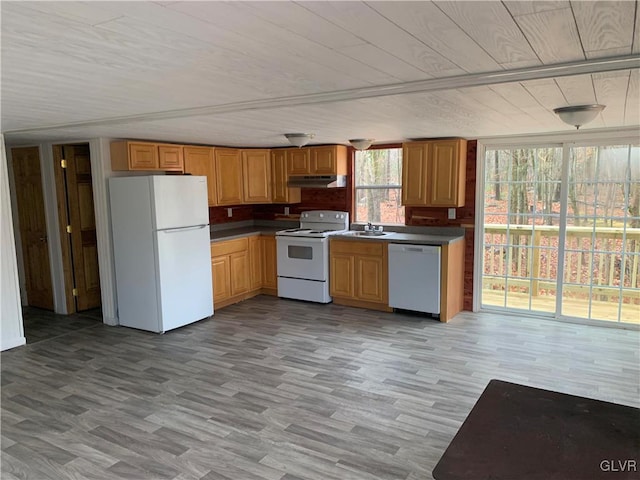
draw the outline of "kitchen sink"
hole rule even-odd
[[[361,237],[381,237],[393,234],[393,232],[389,232],[369,231],[349,231],[344,234],[349,235]]]

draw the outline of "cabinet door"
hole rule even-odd
[[[464,188],[464,179],[460,177],[466,172],[460,172],[461,164],[465,159],[461,159],[461,140],[452,140],[450,141],[435,141],[431,146],[431,152],[428,169],[428,194],[427,205],[436,207],[441,206],[462,206],[464,202],[464,196],[459,196],[460,190]],[[466,158],[466,151],[463,153]]]
[[[287,151],[289,174],[292,175],[307,175],[311,173],[310,160],[310,152],[309,148],[298,148],[294,149],[288,149]]]
[[[388,299],[385,294],[389,290],[385,288],[384,261],[383,257],[363,256],[356,256],[355,261],[356,279],[355,283],[356,287],[355,295],[357,299],[374,302],[388,303]]]
[[[214,149],[209,147],[184,147],[184,172],[193,175],[206,176],[207,180],[208,198],[208,202],[209,206],[216,206],[216,187],[215,176],[214,153]]]
[[[427,162],[430,145],[427,143],[403,144],[402,175],[402,205],[421,205],[423,206],[427,204]]]
[[[158,149],[156,144],[148,143],[129,143],[129,165],[131,170],[156,170],[159,168]]]
[[[271,166],[272,190],[272,203],[299,203],[301,200],[301,192],[300,188],[288,188],[287,185],[289,175],[287,159],[287,151],[283,149],[278,150],[273,150],[271,154],[272,163]]]
[[[330,295],[334,296],[354,298],[355,294],[355,280],[354,276],[355,270],[355,260],[353,255],[337,254],[330,255]]]
[[[311,160],[311,174],[326,175],[336,174],[337,170],[336,155],[336,147],[331,146],[327,147],[315,147],[311,148],[312,159]]]
[[[167,145],[158,145],[159,168],[162,170],[169,171],[183,171],[184,164],[183,159],[183,146]]]
[[[249,257],[247,251],[243,251],[230,254],[231,284],[231,295],[235,295],[249,291],[250,279]]]
[[[226,299],[231,296],[231,273],[229,255],[224,255],[226,256],[213,257],[211,261],[212,271],[213,289],[214,307],[215,309],[215,303]]]
[[[263,257],[262,276],[263,287],[275,289],[277,288],[277,253],[275,236],[260,236],[263,248],[262,253]]]
[[[242,163],[238,149],[215,149],[214,153],[215,159],[215,169],[217,196],[217,205],[237,205],[242,203],[243,199],[242,190],[243,190],[242,173]]]
[[[249,290],[255,290],[262,287],[262,269],[263,257],[261,236],[254,236],[248,238],[250,266],[250,281]]]
[[[271,164],[270,151],[265,149],[258,149],[254,150],[242,150],[243,199],[244,203],[266,203],[271,202]]]

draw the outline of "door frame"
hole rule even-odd
[[[507,308],[495,309],[488,307],[482,307],[481,303],[484,241],[483,236],[484,227],[485,161],[486,148],[501,148],[557,144],[563,149],[563,161],[566,167],[566,158],[570,147],[623,143],[635,143],[640,135],[640,129],[636,128],[617,129],[599,130],[595,132],[583,131],[575,131],[563,133],[506,137],[490,137],[479,139],[476,160],[476,198],[474,252],[473,292],[473,311],[502,312],[509,312],[525,317],[544,318],[562,322],[627,329],[639,330],[640,326],[627,323],[569,317],[561,315],[557,311],[548,315],[543,312],[532,312]],[[566,188],[566,172],[562,174],[562,189]],[[559,266],[558,275],[562,274],[561,270],[565,266]]]

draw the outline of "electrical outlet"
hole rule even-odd
[[[448,211],[448,219],[451,220],[456,219],[456,209],[454,208],[449,208]]]
[[[232,217],[232,208],[227,208],[227,211],[228,217]]]
[[[290,213],[290,207],[284,207],[284,215],[287,215],[287,217]]]

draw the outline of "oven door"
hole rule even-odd
[[[289,236],[276,236],[277,248],[277,272],[279,277],[285,277],[319,281],[328,281],[328,238],[309,238]]]

